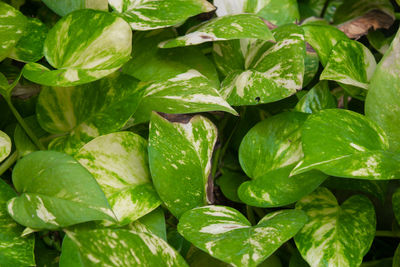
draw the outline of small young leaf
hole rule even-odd
[[[7,158],[11,151],[11,149],[12,145],[11,140],[7,134],[1,131],[0,132],[0,162],[1,162],[6,158]]]
[[[30,154],[20,160],[14,168],[12,176],[14,186],[19,194],[19,196],[12,198],[8,203],[8,211],[13,219],[19,223],[25,226],[36,229],[57,229],[84,222],[96,220],[114,220],[114,216],[106,198],[95,180],[86,169],[70,156],[62,153],[51,151],[38,151]]]
[[[236,266],[251,267],[255,267],[269,256],[285,242],[294,236],[304,225],[307,219],[304,213],[298,210],[291,210],[279,211],[268,214],[262,218],[256,226],[251,226],[250,222],[239,212],[234,209],[222,206],[205,206],[207,207],[196,208],[184,213],[179,222],[178,226],[178,230],[183,236],[197,247],[218,259]]]
[[[160,197],[172,214],[179,218],[187,210],[207,204],[207,195],[208,179],[211,172],[211,159],[216,141],[217,137],[217,129],[209,120],[201,116],[194,116],[188,123],[172,123],[154,112],[151,117],[149,140],[149,160],[150,168],[154,185]]]
[[[147,155],[147,142],[142,137],[130,132],[118,132],[98,137],[83,146],[75,156],[75,157],[93,176],[99,184],[105,194],[120,225],[124,225],[134,221],[158,207],[161,203],[156,193],[151,184]]]
[[[334,97],[329,90],[328,82],[322,81],[316,85],[305,95],[300,99],[295,108],[296,112],[297,111],[308,113],[314,113],[324,109],[331,109],[337,107],[337,103]]]
[[[325,188],[319,188],[313,193],[305,197],[296,204],[296,209],[305,211],[309,218],[309,220],[301,230],[294,238],[296,245],[304,259],[313,267],[322,266],[360,266],[363,257],[368,251],[372,243],[375,234],[376,220],[374,207],[370,200],[364,196],[359,195],[353,196],[345,201],[340,207],[335,197],[330,191]]]

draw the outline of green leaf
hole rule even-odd
[[[48,30],[45,24],[43,24],[40,20],[33,18],[28,18],[24,33],[16,45],[8,56],[13,59],[24,62],[35,62],[39,60],[43,57],[43,47],[46,37]]]
[[[196,70],[192,69],[184,73],[179,74],[167,80],[155,82],[147,84],[142,84],[144,92],[144,96],[134,116],[135,122],[136,123],[144,122],[149,120],[152,111],[157,111],[172,114],[181,114],[212,111],[224,111],[236,115],[237,113],[220,95],[208,79]]]
[[[1,1],[0,4],[0,25],[3,25],[0,29],[0,61],[4,59],[10,53],[12,49],[18,42],[23,35],[26,27],[27,21],[26,17],[20,12],[11,6]]]
[[[13,219],[19,223],[25,226],[36,229],[57,229],[84,222],[96,220],[114,220],[114,216],[104,195],[99,186],[89,172],[70,156],[58,152],[50,151],[38,151],[30,154],[20,160],[14,168],[12,177],[14,186],[20,196],[11,199],[8,203],[8,211]]]
[[[303,19],[314,16],[316,17],[320,17],[322,12],[323,11],[326,0],[299,0],[298,2],[300,14],[301,14],[301,19]]]
[[[217,138],[217,130],[211,121],[199,115],[195,116],[185,123],[172,123],[153,112],[151,119],[149,137],[149,161],[151,173],[154,185],[161,199],[172,214],[179,218],[184,212],[195,207],[206,205],[208,200],[207,197],[208,179],[211,172],[211,159]]]
[[[177,38],[162,42],[158,45],[162,48],[167,48],[200,44],[205,42],[227,40],[241,39],[248,38],[259,39],[267,41],[273,41],[274,38],[268,27],[265,24],[258,16],[251,14],[239,14],[235,15],[232,15],[215,18],[204,23],[188,32],[186,35]]]
[[[142,217],[136,221],[130,224],[128,228],[131,230],[138,232],[142,232],[146,231],[150,233],[154,234],[166,241],[167,241],[166,225],[164,212],[162,208],[160,207],[159,207]]]
[[[400,70],[400,30],[399,30],[390,47],[378,65],[370,83],[369,92],[366,99],[365,106],[365,112],[366,116],[381,126],[388,136],[391,151],[400,151],[400,129],[398,126],[400,122],[399,117],[396,115],[400,109],[400,78],[398,74]]]
[[[266,20],[276,25],[283,25],[289,23],[294,23],[300,20],[300,18],[297,1],[295,0],[283,0],[279,1],[259,0],[247,0],[245,10],[246,13],[252,13],[256,14]]]
[[[15,127],[14,136],[14,140],[16,148],[18,151],[18,156],[22,157],[27,155],[32,152],[39,150],[26,133],[20,125],[19,124]],[[48,136],[48,133],[42,129],[37,121],[37,120],[36,116],[32,116],[30,117],[24,118],[24,120],[28,126],[32,131],[36,137],[40,138]]]
[[[218,259],[236,266],[256,266],[268,257],[284,243],[295,235],[303,226],[307,220],[307,218],[304,213],[296,210],[290,210],[274,212],[266,215],[257,225],[251,226],[250,222],[239,212],[232,208],[221,206],[205,206],[207,207],[195,208],[185,213],[181,218],[178,225],[178,230],[183,236],[197,247]]]
[[[20,237],[24,227],[19,226],[15,222],[8,214],[6,210],[6,204],[8,200],[16,196],[16,194],[9,185],[2,180],[0,180],[0,219],[1,223],[0,228],[1,235],[0,236],[0,261],[3,266],[31,266],[35,265],[34,255],[33,250],[35,241],[33,236],[27,237]]]
[[[133,30],[145,31],[148,30],[168,27],[183,23],[187,19],[198,14],[215,10],[214,6],[205,0],[165,0],[161,1],[157,0],[109,0],[111,7],[123,18],[129,23]]]
[[[389,36],[391,37],[386,37],[383,32],[382,32],[378,30],[374,31],[370,31],[367,36],[369,42],[372,47],[376,50],[382,54],[385,54],[388,49],[389,49],[390,45],[393,40],[395,36],[395,35]]]
[[[96,266],[100,263],[105,266],[188,266],[183,258],[162,239],[150,233],[141,233],[120,229],[93,229],[95,230],[66,231],[67,235],[63,241],[62,252],[60,260],[60,267],[81,267]]]
[[[98,183],[106,196],[117,219],[119,225],[124,225],[134,221],[158,207],[161,203],[156,193],[151,184],[150,173],[148,168],[147,149],[147,141],[138,135],[130,132],[118,132],[98,137],[83,146],[74,157],[91,173]]]
[[[106,134],[120,130],[125,124],[136,110],[142,96],[142,91],[137,86],[137,80],[127,75],[117,73],[103,79],[89,84],[73,87],[44,87],[39,96],[36,109],[38,121],[43,129],[51,133],[58,134],[69,134],[56,139],[50,145],[53,149],[64,151],[70,154],[74,154],[86,143],[98,136]]]
[[[377,180],[397,179],[400,175],[398,165],[400,160],[400,156],[387,151],[388,147],[388,141],[386,136],[382,129],[366,117],[352,111],[336,109],[327,109],[311,115],[303,126],[302,137],[303,149],[305,157],[295,168],[291,174],[299,174],[313,169],[317,169],[329,175],[338,177]]]
[[[108,1],[106,0],[42,0],[50,9],[56,13],[61,16],[64,16],[73,11],[81,9],[92,9],[108,11]]]
[[[238,193],[240,199],[247,204],[252,206],[265,207],[283,206],[294,202],[311,192],[321,184],[327,176],[319,172],[311,172],[300,175],[289,177],[290,172],[298,161],[302,160],[303,154],[301,144],[301,128],[307,117],[305,113],[291,112],[286,112],[269,118],[260,122],[249,131],[243,139],[239,149],[239,159],[241,166],[246,174],[254,180],[242,184],[239,188]]]
[[[142,81],[159,81],[166,80],[175,76],[193,69],[198,71],[210,80],[214,87],[218,88],[220,84],[217,71],[212,63],[200,50],[195,47],[184,47],[168,49],[162,49],[158,48],[158,43],[165,40],[176,37],[176,32],[170,28],[148,32],[136,32],[133,36],[132,59],[123,66],[123,72],[132,76]]]
[[[306,55],[304,60],[305,68],[303,83],[303,88],[307,86],[314,78],[318,71],[319,67],[319,60],[318,55],[313,49],[306,46]]]
[[[320,77],[320,80],[332,80],[344,85],[342,85],[344,89],[348,86],[364,89],[368,89],[369,82],[376,68],[376,61],[371,51],[359,42],[350,40],[340,40],[334,47],[329,57],[327,64]]]
[[[242,105],[254,105],[272,102],[285,98],[293,94],[302,88],[305,67],[304,63],[305,55],[305,47],[303,30],[295,24],[289,24],[277,28],[274,32],[274,36],[277,42],[276,44],[262,43],[256,46],[253,51],[248,52],[249,56],[246,56],[246,65],[248,65],[248,70],[231,72],[221,84],[221,93],[227,100],[230,104],[235,106]],[[268,49],[256,49],[265,45]],[[288,59],[283,61],[283,58]]]
[[[0,162],[1,162],[6,158],[8,157],[11,151],[12,145],[11,140],[7,134],[2,131],[0,131]]]
[[[392,267],[395,267],[400,266],[400,243],[396,249],[395,253],[393,257],[393,263]]]
[[[230,200],[236,202],[240,203],[242,202],[239,197],[237,191],[240,185],[249,179],[244,174],[227,170],[223,172],[223,173],[216,181],[216,183],[220,188],[224,196]]]
[[[314,113],[324,109],[329,109],[336,108],[337,104],[336,100],[329,90],[328,82],[322,81],[316,85],[302,97],[296,105],[295,110],[298,111],[308,113]]]
[[[320,61],[323,66],[326,66],[327,62],[328,62],[329,56],[333,48],[339,41],[344,40],[349,40],[349,38],[342,32],[333,26],[325,25],[306,24],[301,27],[304,31],[306,43],[307,41],[317,53],[319,57]]]
[[[368,251],[372,243],[375,234],[376,220],[374,206],[368,198],[360,195],[352,196],[339,206],[335,197],[330,191],[325,188],[319,188],[313,193],[305,197],[296,204],[296,209],[305,211],[309,218],[308,222],[294,238],[296,245],[304,259],[312,266],[360,266],[363,257]]]
[[[247,50],[249,43],[248,39],[242,39],[240,40],[217,41],[213,43],[213,49],[212,53],[215,64],[221,73],[226,76],[230,73],[234,71],[241,71],[245,70],[245,58],[244,51],[242,51],[242,47]]]
[[[113,14],[105,12],[88,9],[73,12],[62,18],[57,23],[49,32],[44,44],[44,54],[47,61],[56,70],[51,70],[44,66],[36,63],[30,63],[24,66],[24,77],[33,82],[49,86],[69,86],[87,83],[101,78],[114,72],[130,59],[132,33],[128,24],[122,19]],[[82,44],[81,40],[88,40]]]
[[[397,189],[393,194],[392,198],[392,202],[394,215],[398,223],[400,224],[400,189]]]

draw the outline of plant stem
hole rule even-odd
[[[15,151],[0,165],[0,175],[1,175],[5,172],[15,163],[18,158],[18,153],[19,152]]]
[[[400,238],[400,232],[390,231],[376,231],[375,236],[381,237],[385,237]]]
[[[36,146],[41,150],[46,150],[46,149],[30,128],[26,123],[17,110],[12,103],[11,99],[10,98],[6,98],[6,101],[9,107],[17,120],[26,133]]]

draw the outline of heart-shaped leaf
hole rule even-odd
[[[152,234],[144,232],[142,233],[121,229],[95,229],[93,230],[67,231],[67,235],[63,241],[62,252],[60,260],[60,267],[86,267],[98,265],[100,263],[105,266],[169,266],[186,267],[187,265],[183,258],[162,239]]]
[[[268,257],[284,243],[291,238],[303,227],[307,220],[307,216],[302,212],[298,210],[293,210],[279,211],[268,214],[262,218],[256,226],[251,226],[250,222],[239,212],[231,208],[222,206],[207,206],[193,209],[183,214],[178,225],[178,230],[183,236],[197,247],[214,257],[235,266],[256,266]]]
[[[148,232],[156,235],[166,241],[167,241],[166,224],[165,219],[165,215],[163,209],[160,207],[156,209],[137,220],[130,224],[129,224],[127,228],[136,232]]]
[[[157,111],[172,114],[180,114],[213,111],[224,111],[236,115],[238,113],[221,97],[219,93],[206,77],[201,74],[196,70],[192,69],[184,73],[179,74],[169,79],[148,84],[144,84],[144,96],[137,112],[134,117],[136,123],[148,121],[152,111]]]
[[[72,0],[74,1],[68,0],[43,0],[43,1],[50,9],[56,13],[61,16],[64,16],[73,11],[81,9],[92,9],[108,11],[108,1],[106,0]]]
[[[200,25],[200,26],[189,32],[184,36],[162,42],[159,46],[162,48],[167,48],[200,44],[205,42],[227,40],[250,38],[268,41],[273,41],[274,38],[268,27],[265,24],[258,16],[251,14],[239,14],[235,15],[232,15],[215,18]]]
[[[165,0],[161,1],[157,0],[109,0],[111,7],[123,18],[129,23],[133,30],[145,31],[148,30],[168,27],[183,23],[187,19],[198,14],[215,10],[215,7],[206,0]]]
[[[295,110],[307,113],[312,113],[317,112],[324,109],[329,109],[336,108],[337,104],[336,100],[329,90],[328,82],[322,81],[316,85],[302,97],[296,105]]]
[[[211,170],[211,159],[217,138],[217,129],[211,121],[199,115],[195,116],[185,123],[172,123],[155,113],[153,113],[151,119],[149,137],[149,161],[152,178],[156,189],[160,197],[172,214],[179,218],[184,212],[198,206],[202,206],[207,204],[207,195],[208,181]]]
[[[254,105],[276,101],[287,97],[293,94],[302,87],[305,68],[304,64],[305,54],[305,47],[303,31],[299,26],[293,24],[289,24],[277,28],[274,32],[274,36],[277,42],[276,44],[272,44],[264,42],[252,48],[246,57],[246,64],[249,68],[245,71],[236,71],[229,74],[221,84],[221,93],[230,104],[235,106],[242,105]],[[282,62],[282,58],[288,59]]]
[[[127,75],[117,73],[98,81],[88,84],[75,87],[44,87],[40,93],[36,109],[38,120],[42,128],[51,133],[57,134],[70,133],[52,141],[50,146],[56,150],[64,151],[70,154],[74,154],[86,143],[98,136],[117,131],[122,128],[136,110],[142,96],[142,91],[137,88],[137,80]]]
[[[398,110],[400,110],[400,78],[398,74],[400,70],[400,30],[399,30],[390,47],[378,65],[370,83],[369,92],[366,99],[365,106],[365,112],[366,116],[376,122],[380,126],[382,127],[388,136],[391,151],[400,151],[400,128],[397,126],[400,125],[400,118],[396,115]]]
[[[11,140],[7,134],[1,131],[0,132],[0,162],[7,158],[11,151],[11,149],[12,145]]]
[[[327,109],[311,115],[304,125],[302,133],[302,139],[304,155],[304,159],[296,167],[291,174],[299,174],[313,169],[317,169],[329,175],[348,178],[377,179],[385,180],[398,178],[400,174],[398,166],[400,162],[400,156],[387,151],[388,147],[388,141],[386,136],[381,128],[364,116],[351,111],[338,109]]]
[[[10,52],[14,46],[18,43],[19,39],[23,36],[27,22],[26,17],[20,12],[16,9],[2,1],[0,3],[0,25],[3,25],[0,28],[0,61],[7,57]]]
[[[25,226],[36,229],[57,229],[84,222],[96,220],[114,220],[114,216],[104,195],[99,186],[87,170],[71,157],[63,153],[51,151],[38,151],[30,154],[20,160],[14,168],[12,176],[14,186],[20,196],[11,199],[8,203],[8,211],[13,219],[19,223]]]
[[[69,86],[87,83],[101,78],[114,72],[130,59],[132,35],[129,25],[122,19],[111,13],[87,9],[83,9],[71,13],[59,20],[55,26],[50,30],[44,44],[44,55],[49,64],[56,69],[51,70],[42,65],[35,63],[30,63],[25,65],[23,74],[25,78],[37,83],[49,86]],[[88,40],[82,44],[81,40]]]
[[[120,225],[124,225],[136,220],[146,214],[158,207],[161,203],[156,193],[151,184],[150,175],[148,167],[147,148],[147,141],[140,136],[130,132],[119,132],[98,137],[83,146],[75,157],[93,176],[99,184],[105,194]]]
[[[27,237],[20,237],[24,227],[17,225],[13,219],[7,214],[6,202],[10,199],[16,196],[16,194],[9,185],[8,185],[2,180],[0,180],[0,219],[1,223],[0,228],[1,235],[0,236],[0,261],[3,266],[34,266],[35,264],[34,256],[33,252],[35,240],[33,236]]]
[[[239,159],[241,166],[247,175],[254,180],[243,183],[239,188],[238,193],[240,199],[247,204],[255,206],[265,207],[282,206],[292,203],[311,192],[321,184],[326,177],[323,173],[317,172],[311,172],[300,175],[289,177],[290,172],[298,161],[302,160],[303,154],[301,144],[301,127],[309,115],[297,112],[286,112],[269,118],[260,122],[249,131],[243,139],[239,149]]]
[[[325,188],[319,188],[313,193],[305,197],[296,204],[296,209],[305,211],[309,218],[308,222],[294,238],[296,245],[304,259],[313,267],[322,266],[360,266],[364,255],[368,252],[374,238],[375,233],[376,221],[374,206],[367,197],[359,195],[347,199],[340,207],[335,197],[330,191]]]

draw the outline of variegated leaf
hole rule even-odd
[[[334,195],[324,187],[318,189],[313,193],[305,197],[296,204],[296,209],[305,211],[309,218],[308,222],[294,238],[296,245],[304,259],[313,267],[326,266],[360,266],[364,255],[368,252],[374,238],[375,233],[376,221],[374,206],[367,197],[359,195],[353,196],[345,201],[342,205],[339,205]]]
[[[328,82],[326,81],[321,81],[316,85],[302,97],[296,105],[295,110],[298,111],[308,113],[314,113],[324,109],[331,109],[337,107],[337,102],[335,98],[331,93],[329,89]]]
[[[234,209],[222,206],[207,206],[193,209],[183,214],[178,225],[178,231],[189,241],[197,247],[214,257],[235,266],[251,267],[256,266],[268,257],[284,243],[295,235],[303,226],[308,219],[303,212],[296,210],[279,211],[268,214],[257,223],[254,227],[241,213]]]
[[[86,143],[98,136],[117,131],[122,128],[136,110],[142,96],[142,92],[137,86],[137,80],[127,75],[117,73],[103,79],[89,84],[73,87],[44,87],[40,93],[37,105],[37,118],[42,128],[51,133],[60,134],[68,134],[54,140],[50,145],[53,149],[64,151],[70,154],[74,154]]]
[[[400,30],[399,30],[390,47],[378,65],[370,83],[369,92],[366,99],[365,106],[365,112],[366,116],[375,122],[384,129],[389,138],[390,150],[396,152],[400,151],[400,121],[399,116],[395,115],[400,111],[400,76],[398,75],[400,70]]]
[[[395,36],[396,35],[394,35],[387,37],[384,34],[384,33],[378,30],[374,31],[370,31],[367,36],[369,43],[374,49],[378,51],[382,54],[385,54],[386,52],[389,48]]]
[[[32,152],[39,150],[39,149],[32,141],[21,126],[17,125],[15,128],[14,135],[14,140],[16,149],[18,152],[18,156],[21,157],[25,156]],[[41,128],[37,120],[36,116],[29,116],[31,117],[24,118],[24,120],[35,136],[40,139],[41,138],[50,136],[49,135],[49,133],[48,133]]]
[[[260,122],[249,131],[243,139],[239,149],[239,158],[240,164],[246,174],[254,180],[243,183],[238,190],[239,198],[245,203],[253,206],[266,207],[283,206],[294,202],[311,192],[321,184],[327,176],[320,172],[311,172],[291,177],[289,175],[295,164],[302,159],[303,155],[301,144],[301,128],[308,116],[307,114],[295,112],[286,112],[269,118]]]
[[[81,9],[92,9],[108,11],[108,0],[42,0],[50,9],[56,13],[61,16],[64,16],[73,11]]]
[[[213,86],[208,79],[196,70],[192,69],[184,73],[179,74],[167,80],[147,84],[143,84],[144,88],[144,96],[134,116],[135,123],[144,122],[149,120],[152,111],[156,111],[173,114],[180,114],[213,111],[222,111],[237,115],[237,112],[222,98],[217,90]]]
[[[219,41],[213,43],[213,49],[212,53],[215,64],[221,73],[226,76],[227,75],[234,71],[241,71],[245,70],[245,54],[246,54],[249,41],[246,39],[239,40]]]
[[[12,145],[11,140],[7,134],[2,131],[0,131],[0,162],[1,162],[6,158],[7,158],[11,151],[11,149]]]
[[[236,106],[241,105],[254,105],[276,101],[287,97],[293,94],[302,87],[305,68],[304,64],[305,54],[305,48],[304,37],[302,29],[293,23],[279,27],[274,31],[274,35],[277,42],[276,44],[261,43],[258,47],[265,45],[267,49],[258,50],[257,48],[252,48],[256,50],[248,53],[254,55],[250,57],[248,55],[246,60],[249,60],[248,66],[248,70],[231,72],[222,83],[221,88],[221,93],[229,104]],[[254,56],[256,54],[261,54],[258,56]],[[283,61],[282,58],[288,59]]]
[[[185,123],[172,123],[154,112],[151,117],[149,137],[149,161],[151,173],[154,185],[160,197],[172,214],[179,218],[184,212],[195,207],[206,205],[208,201],[207,195],[208,181],[211,170],[211,159],[217,138],[217,130],[211,121],[199,115],[195,116]]]
[[[156,193],[151,184],[150,173],[148,168],[147,147],[147,141],[140,136],[130,132],[118,132],[98,137],[83,146],[75,156],[75,157],[94,177],[104,192],[118,221],[118,225],[124,225],[134,221],[158,207],[161,203]]]
[[[267,41],[273,41],[274,38],[268,27],[265,24],[258,16],[251,14],[238,14],[236,15],[232,15],[215,18],[202,24],[188,32],[186,35],[162,42],[158,45],[162,48],[167,48],[200,44],[205,42],[227,40],[242,39],[246,38],[259,39]]]
[[[24,77],[36,83],[51,86],[69,86],[87,83],[101,78],[115,71],[130,59],[132,33],[128,24],[122,19],[113,14],[105,12],[88,9],[73,12],[62,18],[57,23],[49,32],[44,44],[44,54],[47,61],[56,70],[51,70],[42,65],[35,63],[29,63],[24,68]],[[82,43],[81,40],[89,40]]]
[[[20,226],[8,215],[6,205],[8,200],[16,196],[16,194],[12,188],[2,180],[0,178],[0,222],[1,220],[0,229],[1,234],[0,237],[0,263],[4,266],[35,266],[34,253],[33,254],[35,240],[33,236],[25,237],[20,237],[24,227]]]
[[[21,159],[16,165],[13,170],[12,178],[14,186],[19,195],[8,201],[8,211],[12,218],[19,223],[25,226],[36,229],[58,229],[72,225],[95,220],[114,220],[114,216],[105,196],[96,181],[84,167],[71,157],[63,153],[52,151],[38,151],[30,154]]]
[[[137,232],[147,232],[156,235],[166,241],[167,241],[167,233],[166,228],[165,215],[163,209],[159,207],[137,220],[131,223],[127,226],[127,229]]]
[[[26,17],[20,12],[11,6],[1,1],[0,4],[0,26],[1,24],[0,31],[0,61],[7,57],[10,52],[14,46],[18,43],[19,39],[23,36],[27,22]]]
[[[327,64],[330,54],[333,48],[339,41],[344,40],[349,40],[347,36],[342,32],[336,28],[332,26],[326,25],[306,24],[301,27],[304,31],[306,43],[307,41],[317,53],[319,57],[321,63],[324,67]]]
[[[39,60],[43,57],[43,47],[44,43],[48,30],[47,26],[37,19],[33,18],[28,18],[26,26],[23,34],[16,45],[8,56],[13,59],[24,62],[35,62]]]
[[[248,0],[213,0],[213,3],[216,8],[216,13],[219,17],[227,15],[232,15],[246,13],[245,10],[245,6]]]
[[[368,89],[369,82],[376,68],[376,61],[369,49],[359,42],[350,40],[341,40],[336,44],[332,50],[327,63],[320,77],[320,80],[332,80],[343,84],[344,90],[348,86],[364,89]]]
[[[134,30],[144,31],[154,29],[168,27],[183,23],[187,19],[198,14],[215,10],[214,6],[205,0],[125,0],[109,0],[111,7],[120,14],[120,16],[126,20]]]
[[[397,179],[400,174],[400,170],[398,166],[400,162],[400,156],[387,151],[389,146],[387,137],[381,128],[364,116],[352,111],[337,109],[327,109],[311,115],[304,125],[302,132],[302,139],[304,155],[304,159],[298,164],[292,172],[293,175],[298,174],[314,169],[320,170],[328,175],[347,178],[355,178],[377,180]]]
[[[312,48],[310,49],[306,45],[306,55],[304,61],[305,67],[303,83],[303,88],[307,86],[314,78],[318,71],[319,67],[319,60],[318,55]]]
[[[95,229],[91,230],[79,230],[75,232],[67,231],[63,242],[60,260],[60,267],[84,267],[95,266],[100,264],[104,266],[158,266],[162,267],[166,266],[187,267],[186,263],[182,257],[162,239],[150,233],[144,232],[136,232],[123,229]]]
[[[123,66],[123,72],[132,76],[142,81],[164,81],[177,75],[188,71],[194,69],[198,71],[203,75],[208,78],[214,87],[218,88],[220,84],[218,74],[214,65],[197,47],[183,47],[167,49],[162,49],[158,48],[158,43],[165,40],[176,37],[176,31],[170,28],[146,32],[136,32],[133,36],[132,59]]]

